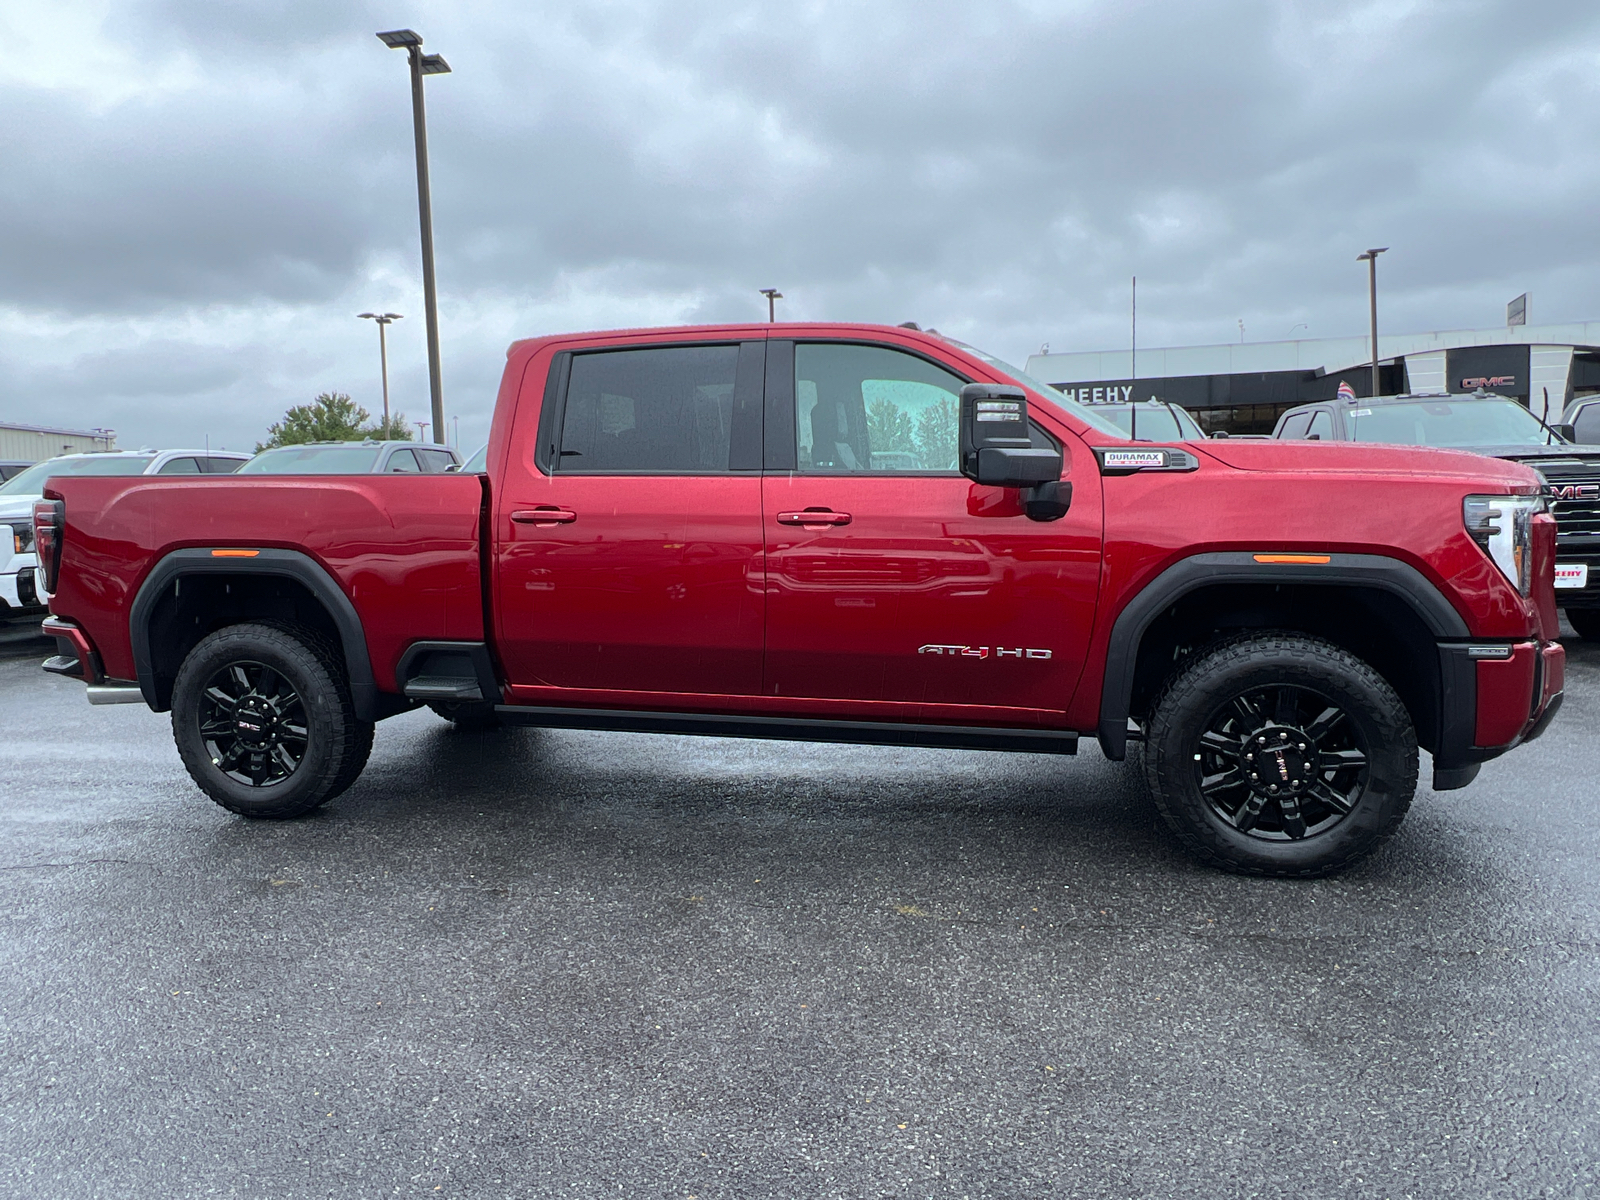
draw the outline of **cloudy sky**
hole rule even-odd
[[[742,3],[496,0],[2,0],[0,13],[0,420],[116,428],[123,446],[252,445],[287,406],[332,389],[379,408],[376,331],[354,314],[377,307],[405,313],[391,337],[392,395],[412,419],[428,411],[408,85],[403,54],[383,48],[374,31],[411,26],[455,71],[427,82],[446,403],[465,451],[483,441],[506,345],[514,338],[564,330],[761,318],[760,287],[782,288],[781,317],[929,323],[1019,362],[1046,341],[1057,351],[1125,346],[1129,276],[1139,275],[1141,345],[1175,345],[1238,340],[1352,335],[1366,328],[1365,246],[1392,245],[1381,264],[1382,325],[1393,332],[1500,325],[1508,299],[1528,290],[1532,322],[1600,318],[1596,223],[1600,183],[1600,8],[1590,0],[1031,0]]]

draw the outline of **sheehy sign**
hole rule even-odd
[[[1131,402],[1133,385],[1111,385],[1109,386],[1064,386],[1057,389],[1070,399],[1085,404]]]

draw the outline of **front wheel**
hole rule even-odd
[[[1264,875],[1314,877],[1340,870],[1372,852],[1398,828],[1414,796],[1418,772],[1418,747],[1410,714],[1389,683],[1369,665],[1330,642],[1297,634],[1262,634],[1227,643],[1201,655],[1169,680],[1153,708],[1144,760],[1147,779],[1159,811],[1185,846],[1203,860],[1233,872]]]
[[[1564,611],[1568,621],[1580,638],[1589,641],[1600,641],[1600,609],[1575,609],[1569,608]]]
[[[174,684],[172,716],[175,743],[195,784],[222,807],[246,817],[283,819],[303,815],[345,790],[359,774],[372,747],[373,724],[358,720],[337,654],[310,630],[263,623],[230,626],[204,637],[183,661]]]

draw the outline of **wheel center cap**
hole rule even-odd
[[[1315,779],[1314,763],[1317,749],[1305,732],[1292,727],[1271,726],[1255,732],[1245,742],[1243,757],[1244,772],[1249,786],[1258,793],[1270,796],[1297,795],[1309,788]]]
[[[238,739],[251,749],[261,749],[270,744],[274,736],[275,717],[265,706],[256,701],[246,700],[236,710],[234,723]]]

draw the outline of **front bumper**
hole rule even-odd
[[[1565,650],[1561,643],[1529,640],[1509,643],[1440,643],[1442,687],[1438,744],[1433,751],[1435,791],[1465,787],[1477,774],[1481,764],[1543,734],[1561,705],[1564,694]]]
[[[41,610],[44,606],[44,602],[38,591],[35,567],[28,565],[0,574],[0,611],[11,610],[22,612]]]

